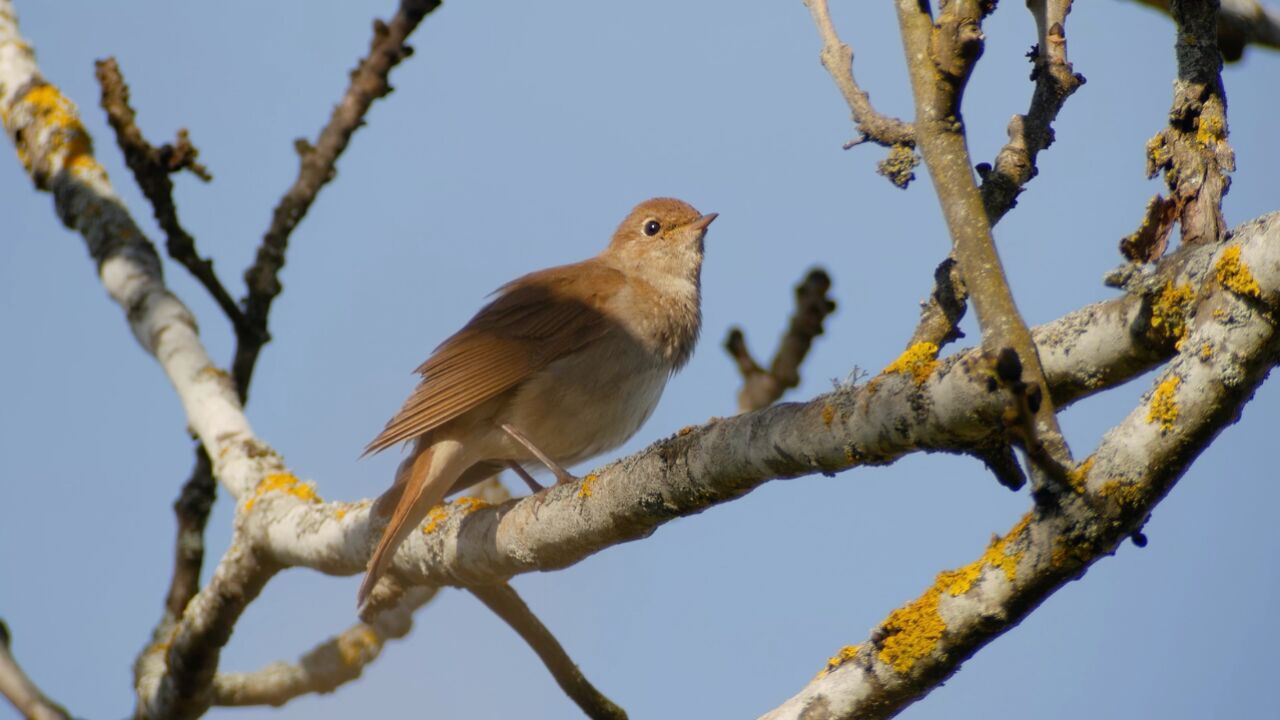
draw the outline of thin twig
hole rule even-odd
[[[823,66],[827,70],[849,106],[859,137],[843,146],[848,149],[868,140],[893,149],[889,158],[881,163],[879,172],[896,185],[905,188],[914,176],[910,170],[919,162],[914,152],[914,129],[910,123],[878,112],[871,103],[867,92],[858,85],[853,72],[854,53],[851,47],[841,41],[831,20],[827,0],[803,0],[809,10],[823,42],[820,58]]]
[[[924,5],[908,0],[897,0],[897,10],[917,109],[916,138],[932,177],[953,242],[953,248],[982,329],[984,347],[992,357],[1007,347],[1016,352],[1026,376],[1026,387],[1041,395],[1034,416],[1035,441],[1044,447],[1058,468],[1045,468],[1049,477],[1061,475],[1060,468],[1071,466],[1070,451],[1060,430],[1033,339],[1013,300],[994,242],[982,196],[974,181],[960,110],[964,87],[984,44],[980,23],[991,7],[972,0],[950,2],[935,19]]]
[[[249,323],[257,332],[246,341],[238,341],[232,366],[232,374],[243,401],[247,399],[248,385],[262,347],[269,338],[268,317],[271,305],[282,289],[279,274],[284,264],[289,237],[308,211],[321,188],[336,176],[336,161],[347,146],[354,132],[364,124],[364,117],[374,101],[392,92],[388,79],[391,69],[412,54],[412,49],[404,43],[423,18],[440,5],[440,0],[401,0],[398,11],[389,24],[375,19],[370,50],[351,74],[350,84],[315,143],[299,142],[296,146],[301,156],[298,176],[274,209],[271,223],[262,240],[254,262],[244,274],[248,293],[242,301]]]
[[[18,664],[11,651],[11,638],[7,625],[0,619],[0,694],[7,698],[22,715],[29,720],[67,720],[71,717],[64,708],[47,697],[30,679]]]
[[[228,706],[281,705],[304,694],[332,692],[342,685],[359,678],[365,668],[379,656],[387,641],[404,638],[413,628],[413,612],[436,596],[438,588],[417,587],[406,591],[393,609],[380,613],[372,623],[357,623],[340,634],[320,644],[302,656],[296,663],[277,662],[250,673],[218,673],[212,683],[213,706]]]
[[[626,713],[605,696],[588,681],[551,632],[547,629],[508,583],[497,585],[480,585],[468,587],[469,591],[506,622],[530,646],[543,662],[558,684],[590,719],[625,720]]]
[[[1028,0],[1027,6],[1036,21],[1037,43],[1029,54],[1033,65],[1031,77],[1035,85],[1027,114],[1014,116],[1007,128],[1009,140],[997,155],[993,164],[982,163],[976,168],[983,180],[981,188],[984,206],[991,225],[995,225],[1014,205],[1023,188],[1037,173],[1036,160],[1039,152],[1049,147],[1055,139],[1052,125],[1067,100],[1086,80],[1083,76],[1074,72],[1066,53],[1065,21],[1072,4],[1072,0]]]
[[[187,604],[199,589],[205,547],[204,532],[216,495],[216,486],[212,473],[212,466],[205,447],[197,444],[195,450],[196,460],[190,475],[173,504],[177,525],[177,529],[174,553],[174,567],[166,600],[166,616],[161,622],[166,625],[180,617]]]
[[[780,342],[769,369],[765,370],[758,365],[747,348],[743,331],[737,327],[731,327],[724,346],[737,365],[744,382],[738,396],[739,412],[746,412],[764,408],[776,401],[789,389],[798,386],[800,381],[799,368],[806,356],[815,337],[822,334],[825,317],[836,310],[836,304],[827,296],[831,283],[829,275],[822,268],[813,268],[794,290],[796,306],[787,330]]]
[[[170,257],[184,266],[208,291],[231,322],[238,336],[252,331],[243,313],[215,273],[212,260],[199,256],[194,239],[181,225],[173,199],[173,187],[170,174],[186,169],[207,182],[211,177],[206,169],[195,160],[199,153],[191,143],[186,130],[180,130],[175,144],[155,147],[146,140],[137,125],[135,112],[129,104],[129,89],[114,57],[95,62],[95,73],[101,87],[101,104],[116,135],[117,142],[140,188],[151,204],[155,218],[166,235],[166,249]]]
[[[914,346],[921,343],[931,343],[940,349],[944,346],[965,336],[958,326],[967,309],[968,292],[953,253],[939,264],[934,273],[934,288],[928,300],[921,303],[921,317],[908,346]]]

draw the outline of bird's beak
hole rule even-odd
[[[704,214],[689,224],[689,226],[697,231],[703,231],[718,217],[718,213],[712,213]]]

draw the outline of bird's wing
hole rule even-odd
[[[598,263],[586,262],[532,273],[500,288],[497,297],[482,309],[462,329],[442,343],[417,370],[423,379],[388,425],[365,449],[366,455],[423,434],[451,420],[521,382],[550,363],[611,332],[622,331],[603,313],[603,305],[625,285],[623,273]]]

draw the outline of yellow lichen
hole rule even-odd
[[[1200,359],[1207,362],[1212,359],[1214,352],[1213,345],[1208,342],[1204,342],[1200,350]]]
[[[336,640],[336,648],[343,664],[349,667],[357,666],[372,658],[371,651],[376,652],[381,646],[382,640],[374,630],[367,626],[358,626],[341,634]]]
[[[906,606],[894,610],[882,624],[881,629],[886,634],[877,657],[900,673],[908,673],[917,661],[933,651],[947,628],[937,610],[941,591],[936,583],[919,598]],[[944,579],[940,573],[939,584]]]
[[[1068,471],[1067,475],[1068,481],[1073,490],[1078,494],[1083,494],[1085,490],[1085,481],[1092,467],[1094,460],[1093,456],[1090,456],[1074,468]]]
[[[1152,304],[1151,327],[1165,338],[1180,342],[1186,331],[1186,315],[1195,293],[1190,285],[1175,286],[1172,281],[1167,281],[1164,287]]]
[[[1150,167],[1158,168],[1164,166],[1172,156],[1172,153],[1168,146],[1163,133],[1159,133],[1148,140],[1146,145],[1147,155],[1150,163]],[[1155,173],[1154,169],[1149,172]]]
[[[460,510],[464,515],[469,514],[489,506],[489,503],[479,498],[466,496],[457,498],[454,502],[454,505],[458,506]]]
[[[1118,480],[1110,480],[1099,489],[1099,495],[1111,499],[1124,508],[1133,509],[1140,507],[1144,493],[1142,486],[1138,483]]]
[[[335,518],[340,521],[344,518],[348,511],[343,507],[339,507],[335,509]]]
[[[79,120],[75,105],[50,83],[36,84],[14,103],[15,108],[20,104],[26,106],[35,118],[36,125],[51,131],[47,136],[46,157],[60,159],[63,167],[73,172],[79,172],[90,169],[105,173],[92,155],[92,145],[90,137]],[[27,143],[18,143],[19,157],[25,168],[31,173],[33,159],[28,151]],[[41,170],[53,170],[56,168],[44,168]]]
[[[291,473],[287,472],[269,474],[260,481],[256,487],[253,494],[245,503],[245,511],[251,510],[258,499],[271,492],[282,492],[309,503],[317,503],[322,501],[316,492],[312,481],[303,482]]]
[[[681,428],[677,433],[678,436],[683,436],[687,435],[691,433],[695,430],[697,426],[689,425]]]
[[[431,508],[428,512],[425,524],[422,529],[423,534],[429,534],[435,531],[449,516],[448,508],[450,504],[440,504]],[[461,515],[466,515],[491,505],[489,503],[479,498],[463,496],[456,499],[451,503]]]
[[[921,342],[913,345],[882,371],[883,374],[901,374],[910,375],[917,385],[923,384],[938,365],[937,356],[939,348],[934,342]]]
[[[829,673],[833,671],[856,656],[860,648],[860,645],[846,645],[839,650],[837,654],[828,659],[825,667],[820,671],[819,676]]]
[[[577,494],[578,497],[583,498],[591,497],[593,492],[593,486],[598,478],[597,473],[589,473],[583,480]]]
[[[822,419],[825,426],[830,427],[833,421],[835,414],[834,408],[829,404],[824,404],[822,411]]]
[[[1224,286],[1238,295],[1260,299],[1262,295],[1261,287],[1245,264],[1241,261],[1241,251],[1239,246],[1232,246],[1225,249],[1215,266],[1217,280]]]
[[[1051,551],[1050,560],[1051,564],[1054,568],[1061,569],[1069,567],[1077,567],[1083,564],[1092,556],[1093,546],[1085,541],[1075,545],[1064,539],[1060,539],[1055,541]]]
[[[1217,107],[1210,111],[1210,106],[1206,105],[1205,110],[1199,117],[1196,139],[1200,145],[1207,147],[1223,138],[1225,134],[1225,120]]]
[[[1162,432],[1167,432],[1173,429],[1179,410],[1175,396],[1176,391],[1181,381],[1177,375],[1172,375],[1157,386],[1150,402],[1147,418],[1148,423],[1159,423]]]
[[[449,516],[445,505],[436,505],[429,510],[427,516],[427,522],[422,529],[423,534],[430,534],[434,532],[444,520]]]
[[[995,535],[981,558],[961,569],[939,572],[932,587],[916,600],[906,606],[894,610],[882,624],[881,628],[885,635],[878,654],[879,659],[901,673],[909,672],[917,661],[934,651],[947,626],[937,610],[943,591],[953,596],[959,596],[969,591],[987,565],[1001,570],[1009,581],[1016,579],[1017,565],[1024,553],[1020,550],[1010,554],[1008,549],[1011,542],[1023,534],[1031,519],[1029,512],[1002,538]]]

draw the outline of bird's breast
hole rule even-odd
[[[625,333],[614,332],[583,349],[553,362],[529,378],[517,391],[509,407],[510,420],[544,452],[563,464],[571,465],[616,448],[634,435],[654,411],[674,366],[645,343]]]

